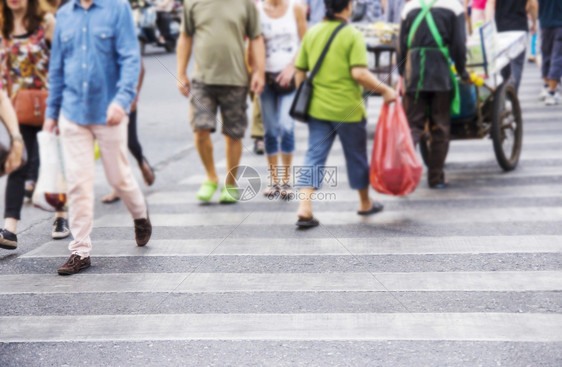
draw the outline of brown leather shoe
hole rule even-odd
[[[152,227],[148,213],[146,219],[134,219],[135,234],[135,238],[138,246],[142,247],[146,245],[149,241],[151,237],[152,231]]]
[[[81,256],[76,254],[72,254],[65,264],[57,270],[59,275],[70,275],[75,274],[86,268],[90,267],[91,264],[90,257],[87,257],[81,260]]]
[[[142,163],[138,165],[142,173],[144,181],[147,186],[151,186],[154,183],[155,179],[155,174],[152,168],[145,157],[143,157]]]

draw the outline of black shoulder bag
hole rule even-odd
[[[348,24],[343,21],[333,32],[308,78],[301,83],[294,98],[289,115],[296,120],[303,122],[307,122],[309,118],[308,113],[313,90],[312,82],[320,67],[329,49],[332,42],[339,31]]]

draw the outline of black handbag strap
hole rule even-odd
[[[346,22],[342,22],[333,32],[330,38],[324,48],[321,54],[314,67],[307,80],[310,84],[315,76],[319,70],[322,63],[331,45],[331,44],[335,37],[341,29],[345,27],[347,24]]]

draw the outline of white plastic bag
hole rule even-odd
[[[42,131],[37,134],[37,138],[39,147],[40,163],[39,178],[33,195],[32,200],[34,206],[47,211],[51,211],[62,210],[66,204],[66,184],[64,176],[64,167],[60,142],[60,138],[54,134]]]

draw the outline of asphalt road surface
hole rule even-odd
[[[561,366],[562,353],[562,107],[545,107],[536,101],[541,85],[536,65],[527,65],[520,93],[524,114],[524,146],[518,169],[505,174],[495,162],[491,139],[453,142],[446,166],[450,187],[442,191],[429,190],[424,178],[415,193],[403,199],[371,194],[386,205],[385,212],[368,219],[356,216],[357,197],[348,187],[341,146],[336,141],[329,161],[335,180],[324,189],[314,208],[322,226],[309,231],[298,231],[294,225],[297,203],[265,199],[259,192],[267,183],[266,158],[252,154],[252,140],[246,138],[242,164],[248,167],[240,179],[247,189],[244,202],[228,206],[218,204],[218,194],[211,205],[198,205],[194,195],[204,176],[193,142],[188,120],[188,103],[175,89],[173,55],[156,54],[146,57],[147,74],[139,108],[139,129],[146,156],[157,168],[156,185],[144,188],[155,227],[152,240],[146,248],[135,247],[132,223],[122,203],[106,206],[98,201],[108,189],[100,164],[96,167],[96,216],[91,268],[76,276],[59,277],[55,270],[68,258],[67,241],[50,241],[52,215],[25,205],[17,251],[0,251],[0,366],[475,366]],[[302,165],[307,136],[306,126],[297,123],[296,165]],[[222,178],[225,174],[224,144],[220,134],[215,134],[216,161]],[[375,123],[380,101],[370,100],[370,125]]]

